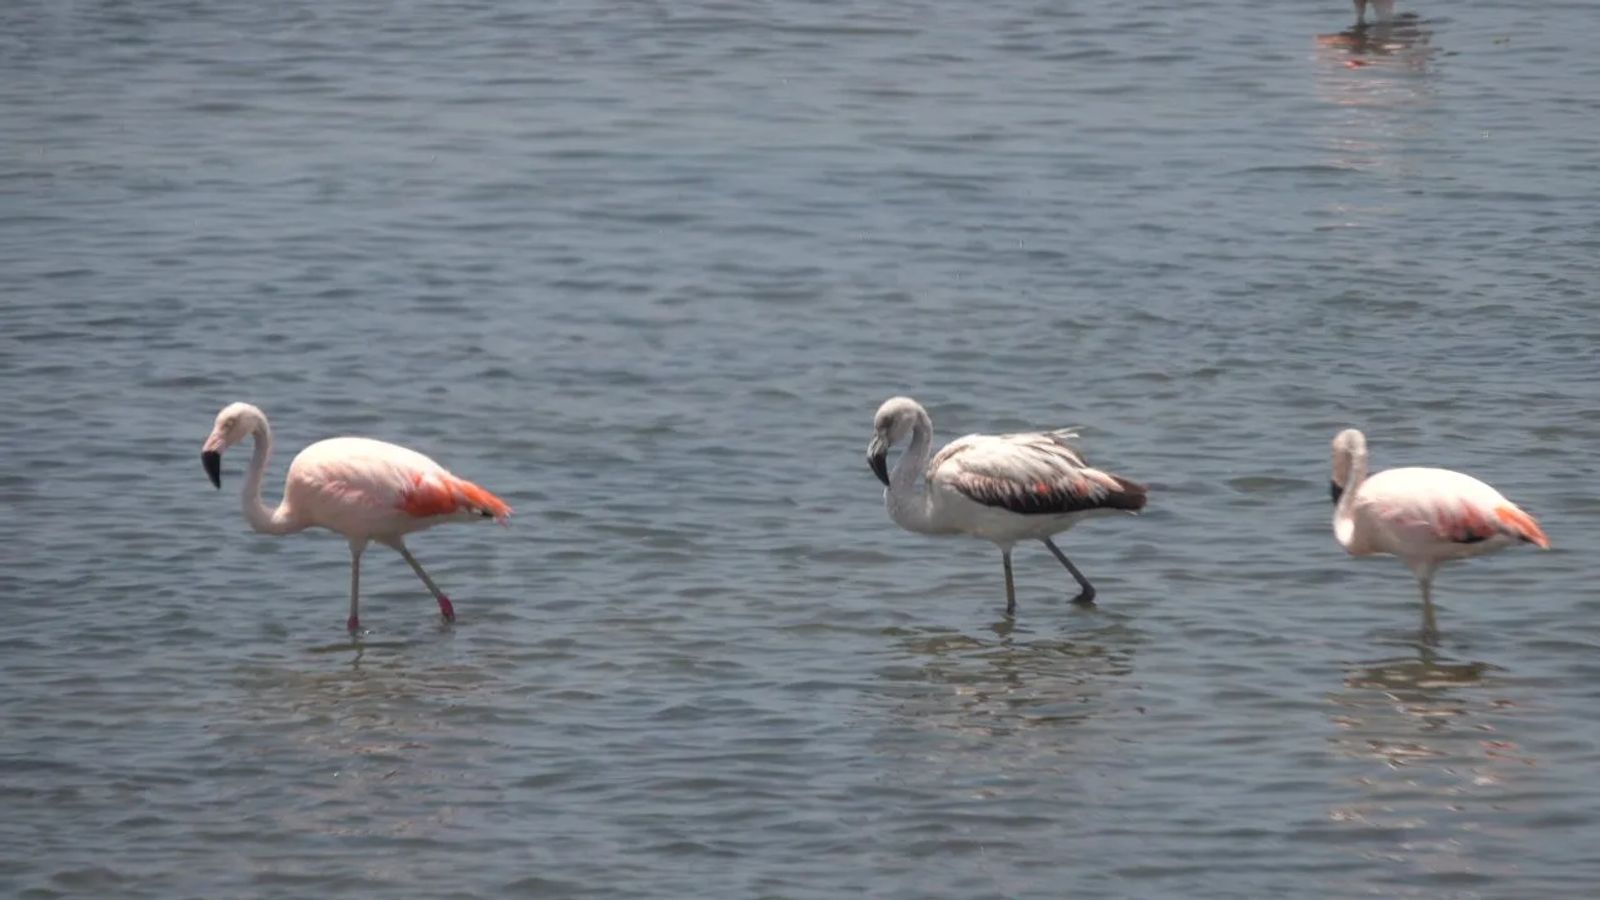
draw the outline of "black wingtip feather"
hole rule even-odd
[[[1147,488],[1143,485],[1121,477],[1111,475],[1121,489],[1108,495],[1105,505],[1112,508],[1136,512],[1143,510],[1147,502]]]
[[[1058,515],[1096,510],[1116,510],[1137,513],[1146,506],[1147,490],[1143,485],[1105,472],[1117,485],[1116,490],[1107,490],[1098,496],[1083,493],[1070,487],[1059,485],[1053,491],[1043,482],[1035,490],[1001,479],[972,478],[956,486],[963,494],[980,503],[1024,515]]]

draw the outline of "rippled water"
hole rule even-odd
[[[1599,882],[1600,630],[1595,583],[1600,256],[1600,23],[1590,3],[1420,5],[1394,30],[1352,38],[1350,4],[1117,3],[142,2],[19,2],[0,7],[0,561],[0,894],[20,896],[1061,897],[1583,897]],[[1147,516],[1091,522],[1062,543],[1101,590],[1097,610],[1070,607],[1071,580],[1041,548],[1018,550],[1019,618],[1005,622],[999,555],[989,546],[906,535],[889,522],[863,456],[876,403],[901,391],[925,401],[943,438],[971,431],[1080,424],[1092,459],[1153,486]],[[280,440],[269,495],[294,449],[340,432],[402,441],[497,491],[519,510],[512,529],[444,527],[411,541],[459,609],[451,629],[400,560],[377,548],[366,557],[363,642],[344,638],[348,551],[337,536],[253,536],[237,515],[244,452],[229,455],[223,496],[210,489],[195,458],[217,408],[239,398],[267,409]],[[1377,466],[1436,463],[1477,473],[1540,517],[1557,550],[1508,553],[1447,569],[1438,582],[1442,643],[1420,647],[1414,584],[1396,561],[1346,559],[1328,533],[1327,441],[1347,423],[1367,429]]]

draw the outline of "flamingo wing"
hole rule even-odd
[[[1542,549],[1550,549],[1550,541],[1534,518],[1513,504],[1507,503],[1495,508],[1494,513],[1501,528],[1520,540],[1534,544]]]
[[[1534,544],[1545,549],[1549,549],[1549,541],[1535,520],[1513,504],[1506,502],[1490,505],[1481,504],[1464,498],[1438,498],[1417,513],[1436,538],[1446,542],[1466,544],[1478,543],[1497,537],[1505,537]]]
[[[457,477],[444,469],[430,472],[415,471],[408,474],[400,491],[397,506],[409,514],[420,518],[461,514],[506,521],[512,511],[506,503],[487,490],[472,482]]]
[[[928,480],[945,484],[977,503],[1027,515],[1055,515],[1103,509],[1137,511],[1145,507],[1146,490],[1142,485],[1092,467],[1067,440],[1074,435],[1059,431],[997,435],[970,435],[948,444],[929,464]]]
[[[381,518],[395,511],[411,517],[466,516],[505,520],[512,511],[508,505],[484,488],[453,475],[426,455],[386,442],[354,437],[327,439],[305,449],[291,466],[290,486],[300,483],[307,487],[312,502],[327,505],[325,514],[342,518],[359,515]]]
[[[1376,491],[1362,490],[1375,515],[1393,528],[1419,533],[1445,543],[1474,544],[1500,537],[1527,542],[1548,550],[1549,541],[1535,519],[1486,484],[1461,473],[1445,470],[1423,469],[1398,469],[1381,473],[1367,483]]]

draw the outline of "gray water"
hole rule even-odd
[[[108,2],[23,0],[0,7],[0,810],[0,895],[26,897],[1589,897],[1600,882],[1600,595],[1596,591],[1600,202],[1600,16],[1590,2],[1436,4],[1352,47],[1348,2],[1253,4],[966,2]],[[1041,547],[1018,549],[1019,617],[1004,620],[1000,556],[990,545],[907,535],[889,521],[863,455],[876,405],[896,392],[923,400],[942,439],[977,430],[1079,425],[1091,460],[1152,486],[1148,514],[1089,522],[1061,542],[1101,591],[1098,609],[1071,607],[1072,581]],[[246,451],[227,456],[223,494],[208,485],[196,456],[218,408],[240,398],[265,408],[279,437],[268,499],[298,447],[343,432],[403,442],[497,492],[518,509],[512,528],[444,526],[410,541],[461,614],[450,628],[400,559],[379,547],[366,556],[362,640],[344,635],[348,549],[331,534],[252,535],[237,512]],[[1346,424],[1366,428],[1377,465],[1442,464],[1482,476],[1538,517],[1556,544],[1449,567],[1439,579],[1441,643],[1421,645],[1415,584],[1394,559],[1347,559],[1329,533],[1327,441]]]

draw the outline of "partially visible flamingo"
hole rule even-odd
[[[1489,485],[1463,473],[1445,469],[1414,467],[1391,469],[1368,476],[1368,454],[1364,435],[1356,429],[1345,429],[1333,439],[1331,495],[1335,505],[1333,528],[1336,539],[1350,555],[1391,554],[1405,562],[1418,580],[1423,601],[1424,633],[1432,637],[1437,631],[1431,597],[1431,584],[1437,568],[1444,562],[1492,553],[1523,541],[1547,550],[1551,546],[1539,523]]]
[[[1392,21],[1393,15],[1394,0],[1370,0],[1375,10],[1376,21],[1380,24]],[[1366,24],[1364,16],[1369,0],[1353,0],[1352,1],[1357,13],[1356,29],[1364,28]]]
[[[404,558],[435,597],[444,621],[454,621],[453,605],[404,545],[403,536],[445,522],[493,518],[504,524],[513,510],[490,492],[452,474],[427,456],[397,445],[356,436],[322,440],[303,449],[290,464],[282,500],[275,510],[262,503],[261,484],[272,446],[272,434],[266,417],[259,408],[243,402],[231,404],[220,411],[200,457],[213,486],[221,488],[221,452],[249,436],[254,436],[254,452],[241,494],[244,518],[257,533],[287,534],[318,526],[339,533],[348,540],[352,556],[350,607],[347,627],[352,633],[360,629],[358,612],[360,559],[370,540],[392,547]]]

